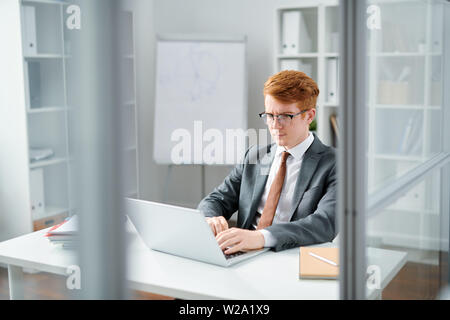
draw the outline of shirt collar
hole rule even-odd
[[[314,140],[314,136],[310,131],[309,134],[307,138],[302,142],[290,149],[286,149],[285,147],[277,145],[276,154],[277,157],[280,156],[283,151],[288,151],[295,160],[300,160],[311,145]]]

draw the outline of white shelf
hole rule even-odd
[[[430,110],[441,110],[441,106],[435,106],[431,105],[427,106],[423,105],[401,104],[371,104],[369,105],[373,108],[380,109],[396,109],[417,110],[423,110],[421,111]]]
[[[67,158],[52,158],[50,159],[33,162],[30,163],[30,169],[34,168],[38,168],[47,166],[54,165],[67,162]]]
[[[401,161],[413,161],[422,162],[425,160],[420,156],[405,155],[395,154],[381,154],[377,153],[379,154],[373,154],[369,155],[369,157],[373,157],[375,159],[392,160]]]
[[[293,59],[310,58],[316,58],[320,55],[317,53],[299,53],[297,54],[278,54],[277,57],[279,59]]]
[[[417,57],[436,56],[441,56],[441,53],[437,52],[387,52],[375,52],[371,53],[368,53],[368,56],[375,57]]]
[[[439,215],[439,213],[437,210],[425,209],[418,209],[406,208],[397,207],[393,208],[388,208],[384,211],[395,212],[413,213],[418,214],[435,215]]]
[[[21,0],[23,4],[37,4],[35,3],[46,4],[63,5],[68,5],[69,3],[69,2],[61,0],[60,1],[58,0]]]
[[[372,0],[371,2],[372,4],[393,5],[404,3],[409,4],[411,4],[412,1],[410,0]]]
[[[59,54],[36,54],[34,55],[25,55],[24,58],[25,60],[42,59],[60,59],[70,57],[65,55]]]
[[[40,113],[55,112],[63,112],[68,110],[69,109],[65,107],[61,107],[55,106],[53,107],[51,106],[47,107],[33,108],[28,108],[27,111],[30,114]]]
[[[325,102],[323,105],[323,107],[332,108],[337,108],[339,105],[339,103],[336,103],[332,102],[334,103]]]

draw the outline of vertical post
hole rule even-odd
[[[77,170],[73,176],[76,181],[77,210],[80,216],[80,247],[79,254],[81,285],[80,298],[85,299],[121,299],[126,298],[125,270],[126,266],[125,246],[124,213],[122,209],[121,171],[122,167],[122,143],[119,117],[120,97],[118,86],[121,75],[118,60],[117,35],[121,25],[118,13],[118,0],[76,0],[81,10],[81,29],[73,33],[73,55],[69,62],[74,64],[70,76],[74,77],[71,82],[74,100],[74,125],[72,129],[74,146],[74,166]]]
[[[444,88],[449,88],[450,84],[450,1],[443,4],[443,35],[442,39],[443,43],[441,48],[442,54],[442,73],[443,77],[442,81],[442,100],[441,109],[443,113],[442,118],[441,127],[443,131],[442,134],[442,151],[446,152],[450,152],[450,129],[447,124],[450,119],[450,92]],[[450,184],[450,178],[448,166],[447,166],[442,169],[444,182],[448,188]],[[447,258],[447,264],[448,268],[446,277],[448,286],[448,294],[450,297],[450,263],[449,265],[450,258]],[[446,208],[450,207],[449,193],[442,193],[440,197],[446,200]],[[441,211],[441,213],[446,212],[447,216],[447,236],[450,232],[450,220],[448,211]],[[449,248],[446,248],[450,251],[450,240],[449,243]],[[440,189],[444,191],[446,189]]]
[[[342,63],[340,84],[341,82],[339,113],[342,117],[340,132],[342,139],[338,149],[338,179],[338,227],[341,235],[340,240],[340,268],[340,299],[366,299],[365,286],[366,265],[365,248],[365,222],[367,184],[366,171],[367,134],[366,99],[365,93],[366,85],[366,25],[365,21],[366,13],[366,1],[356,0],[340,1],[340,27],[341,39],[339,56]]]
[[[8,265],[8,273],[9,285],[10,299],[13,300],[23,300],[24,298],[24,282],[23,280],[24,276],[23,272],[22,267],[15,266],[13,265]]]

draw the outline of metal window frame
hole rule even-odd
[[[340,235],[340,291],[340,299],[365,299],[365,284],[366,266],[365,249],[366,191],[367,171],[366,150],[367,146],[366,85],[366,32],[365,27],[366,1],[348,0],[340,2],[339,10],[340,14],[340,31],[342,35],[340,45],[341,68],[340,79],[341,86],[339,111],[342,125],[340,129],[340,142],[338,156],[338,224]]]
[[[443,19],[444,23],[443,38],[444,41],[442,50],[448,54],[443,55],[442,68],[443,79],[442,88],[450,88],[450,1],[448,0],[444,5]],[[448,90],[443,90],[442,105],[443,115],[441,124],[442,128],[442,148],[445,152],[450,153],[450,126],[444,125],[450,121],[450,94]],[[443,195],[450,187],[450,168],[446,167],[441,170],[442,176],[445,178],[441,182],[444,187],[440,189]],[[450,198],[447,192],[447,199],[441,196],[441,209],[445,210],[450,208]],[[448,267],[447,282],[450,287],[450,265],[447,260]],[[448,229],[450,234],[450,218],[449,220]],[[450,251],[450,242],[449,244],[449,253]]]

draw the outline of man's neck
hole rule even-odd
[[[297,143],[289,147],[287,146],[282,146],[284,147],[287,152],[288,150],[293,148],[304,142],[309,136],[310,135],[310,131],[308,129],[306,136]]]

